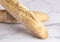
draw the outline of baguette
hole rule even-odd
[[[48,33],[44,25],[36,18],[34,14],[24,7],[23,5],[19,4],[20,3],[16,0],[0,0],[1,5],[14,17],[17,18],[15,19],[19,21],[17,22],[20,22],[29,30],[34,34],[36,35],[34,36],[40,37],[38,38],[44,39],[48,37]]]
[[[0,10],[0,22],[3,23],[21,23],[19,22],[11,15],[5,10]],[[39,21],[44,22],[48,20],[48,15],[42,12],[34,11],[32,11],[38,20],[39,18]]]

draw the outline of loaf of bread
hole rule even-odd
[[[14,17],[18,22],[20,22],[29,30],[36,36],[42,39],[44,39],[48,37],[48,33],[45,26],[37,19],[33,13],[28,10],[28,9],[18,2],[18,0],[0,0],[1,5]]]
[[[19,22],[11,15],[10,16],[10,12],[9,14],[6,10],[0,10],[0,23],[21,23]],[[32,11],[38,20],[39,18],[39,21],[44,22],[48,20],[48,15],[42,12],[34,11]]]

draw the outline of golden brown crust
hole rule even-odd
[[[38,20],[32,12],[28,12],[30,11],[28,10],[23,6],[20,4],[19,4],[17,0],[16,1],[14,0],[9,0],[11,1],[7,0],[0,0],[0,2],[6,9],[9,13],[13,16],[20,22],[25,25],[26,28],[27,26],[28,30],[29,30],[38,37],[39,37],[43,39],[48,37],[48,33],[44,25],[39,21]]]
[[[41,22],[33,20],[33,19],[25,15],[23,15],[21,14],[20,18],[22,15],[22,21],[26,28],[31,31],[34,35],[42,39],[44,39],[48,37],[48,33],[45,27]]]
[[[49,18],[48,14],[43,12],[36,11],[32,11],[36,17],[39,21],[44,22],[48,20]]]
[[[27,15],[32,18],[35,20],[37,20],[35,16],[31,13],[30,12],[30,11],[21,4],[19,4],[17,0],[16,1],[14,0],[0,0],[0,2],[6,9],[13,17],[17,18],[17,19],[20,23],[19,17],[20,19],[19,14],[25,14],[27,17]],[[2,2],[3,2],[3,3],[2,4]],[[30,15],[28,15],[28,14],[29,14]]]
[[[0,10],[0,22],[7,23],[18,23],[18,21],[11,15],[5,10]],[[31,12],[36,16],[36,18],[40,20],[38,21],[44,22],[48,20],[48,15],[42,12],[34,11]],[[20,23],[20,22],[19,21],[19,23]]]
[[[5,23],[17,23],[17,20],[5,10],[0,10],[0,22]]]

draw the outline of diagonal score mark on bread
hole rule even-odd
[[[19,3],[17,2],[18,0],[2,0],[3,1],[2,5],[5,7],[6,7],[7,10],[8,10],[8,12],[10,12],[12,16],[13,15],[15,18],[17,18],[17,19],[20,20],[18,19],[20,17],[18,16],[19,14],[25,14],[27,16],[31,17],[32,19],[37,20],[37,18],[33,15],[33,13],[30,13],[30,11],[21,4],[19,5]],[[7,8],[3,3],[5,3],[9,8]],[[11,13],[14,13],[14,14]],[[1,0],[0,1],[1,2]],[[5,1],[7,1],[5,2]],[[11,8],[9,9],[9,8]],[[16,13],[18,13],[16,14]],[[15,4],[14,3],[15,3]],[[17,7],[16,7],[17,6]],[[19,7],[20,6],[20,7]],[[21,7],[22,6],[22,7]],[[11,12],[10,12],[11,11]],[[17,14],[18,14],[18,15]],[[29,15],[28,15],[29,14]],[[17,16],[17,17],[16,16]]]
[[[43,39],[48,37],[48,33],[46,29],[45,30],[45,26],[42,26],[44,25],[40,22],[36,21],[29,17],[25,15],[23,15],[21,13],[20,18],[22,16],[22,21],[25,26],[25,28],[26,26],[28,30],[29,30],[34,34],[36,34],[34,35]]]
[[[34,34],[36,34],[34,35],[43,39],[48,37],[48,33],[44,25],[36,18],[34,14],[24,7],[23,5],[19,4],[20,3],[16,0],[0,0],[1,5],[14,17],[20,22],[29,30]]]
[[[19,22],[9,13],[5,10],[0,10],[0,23],[21,23]],[[44,22],[48,20],[48,15],[45,13],[36,11],[32,11],[32,12],[39,21]]]

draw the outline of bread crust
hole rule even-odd
[[[17,23],[17,20],[5,10],[0,10],[0,22],[3,23]]]
[[[35,16],[39,21],[44,22],[48,20],[49,18],[48,14],[43,12],[36,11],[32,11]]]
[[[20,4],[19,3],[17,0],[0,0],[0,4],[1,3],[3,7],[5,7],[6,10],[14,17],[19,21],[17,22],[20,22],[29,30],[34,34],[36,35],[34,36],[40,37],[38,38],[44,39],[48,37],[48,33],[45,27],[35,16],[35,14],[34,16],[32,12],[31,12],[22,5]]]
[[[21,23],[19,22],[11,15],[10,16],[10,12],[9,14],[6,10],[0,10],[0,22],[5,23]],[[48,20],[48,15],[42,12],[34,11],[32,11],[32,12],[39,21],[44,22]]]

